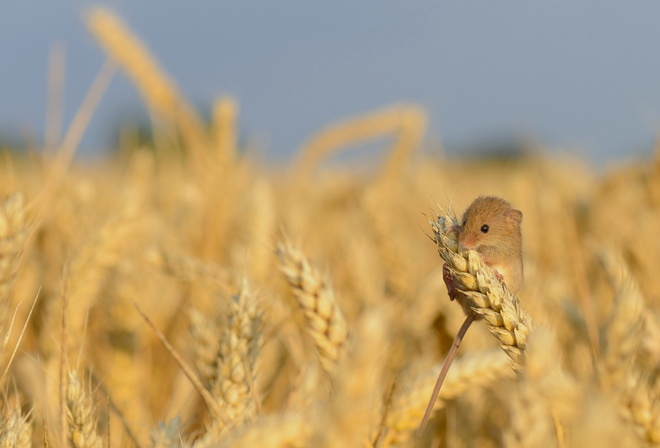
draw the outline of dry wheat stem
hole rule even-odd
[[[285,276],[300,307],[305,315],[307,326],[307,330],[316,345],[322,366],[328,373],[335,370],[340,351],[347,337],[347,326],[346,319],[338,304],[333,291],[327,281],[323,279],[319,273],[309,265],[308,261],[300,250],[295,249],[287,243],[280,243],[276,251],[280,269]]]
[[[456,220],[445,214],[438,214],[437,220],[429,222],[433,232],[432,238],[436,244],[439,254],[447,264],[454,277],[456,287],[459,291],[457,299],[467,308],[483,318],[489,330],[498,341],[502,348],[512,360],[512,366],[518,370],[524,361],[525,351],[529,334],[532,328],[532,319],[523,308],[516,296],[509,293],[476,251],[471,250],[466,253],[459,254],[457,241],[455,233],[449,231],[452,226],[459,225]]]

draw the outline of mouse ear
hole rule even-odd
[[[506,211],[506,216],[512,221],[517,224],[521,224],[523,217],[523,215],[521,211],[516,209],[511,209]]]

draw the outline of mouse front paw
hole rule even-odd
[[[451,301],[453,301],[456,297],[457,292],[454,279],[448,265],[445,263],[443,266],[443,279],[447,288],[448,294]]]

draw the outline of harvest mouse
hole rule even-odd
[[[459,251],[466,249],[475,249],[481,256],[485,263],[493,269],[506,286],[509,293],[516,293],[522,285],[523,279],[522,244],[521,230],[522,212],[512,208],[510,203],[500,198],[493,196],[481,196],[476,198],[464,213],[462,223],[458,231]]]
[[[499,280],[503,282],[510,293],[516,293],[522,285],[523,279],[522,246],[521,228],[522,212],[512,208],[510,203],[500,198],[492,196],[480,196],[474,200],[465,212],[460,226],[454,226],[450,231],[458,235],[459,253],[466,249],[474,249],[479,253],[486,264],[491,267]],[[421,436],[429,419],[442,384],[460,344],[470,325],[477,317],[468,302],[459,300],[467,316],[458,332],[446,357],[417,433],[417,438]],[[446,284],[450,299],[454,300],[458,294],[451,272],[446,264],[443,267],[443,278]]]

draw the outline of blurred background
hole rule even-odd
[[[289,159],[308,137],[327,124],[401,102],[419,103],[429,114],[426,150],[442,146],[450,153],[511,149],[525,141],[578,153],[597,167],[615,160],[649,154],[660,119],[660,62],[657,57],[660,39],[657,23],[660,5],[656,2],[581,4],[564,0],[553,2],[435,2],[361,1],[339,0],[327,3],[291,1],[225,1],[189,3],[157,0],[119,1],[99,2],[111,8],[141,37],[165,70],[200,111],[209,111],[213,98],[230,94],[240,106],[240,136],[258,146],[269,160]],[[0,73],[0,140],[15,146],[39,146],[43,142],[47,110],[49,61],[54,51],[65,56],[62,126],[66,129],[106,57],[85,28],[81,16],[93,3],[82,1],[18,3],[0,13],[0,53],[3,63]],[[115,146],[119,127],[127,123],[147,120],[146,109],[136,89],[122,72],[116,73],[85,134],[79,153],[98,154]]]
[[[0,14],[0,363],[0,446],[211,447],[295,446],[582,447],[660,446],[660,238],[660,82],[658,2],[580,4],[566,2],[430,2],[372,1],[296,2],[121,0],[95,6],[87,2],[18,2]],[[461,307],[447,299],[442,260],[428,235],[450,223],[435,217],[434,209],[459,214],[481,193],[503,197],[523,213],[525,280],[518,305],[472,295],[489,317],[471,327],[433,409],[435,413],[423,440],[414,437],[445,354],[465,317]],[[144,322],[142,311],[180,355]],[[372,156],[366,171],[356,157]]]

